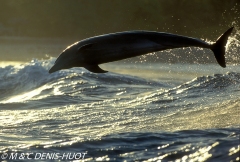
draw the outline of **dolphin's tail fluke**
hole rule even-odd
[[[224,34],[220,36],[217,40],[211,47],[211,49],[214,53],[214,55],[219,65],[223,67],[226,67],[225,56],[224,57],[225,53],[225,48],[228,38],[230,35],[234,27],[231,27],[231,28],[227,30]]]

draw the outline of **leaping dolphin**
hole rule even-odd
[[[83,67],[90,71],[94,73],[103,73],[108,72],[97,66],[100,64],[116,61],[141,55],[153,52],[176,48],[189,47],[196,47],[207,48],[212,50],[219,65],[226,68],[225,56],[225,48],[228,38],[234,28],[232,27],[219,37],[215,43],[210,44],[199,39],[178,35],[168,33],[149,31],[129,31],[114,33],[88,38],[73,44],[68,47],[60,54],[52,68],[48,72],[52,73],[62,69],[66,69],[74,67]]]

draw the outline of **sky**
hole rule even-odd
[[[173,0],[169,1],[163,0],[129,0],[131,1],[115,0],[47,0],[42,1],[36,0],[1,0],[0,8],[1,12],[0,17],[0,60],[6,60],[10,61],[21,60],[28,61],[34,58],[44,58],[48,55],[56,57],[66,46],[82,39],[102,34],[131,30],[147,30],[163,32],[167,32],[214,41],[225,31],[233,25],[238,30],[240,22],[240,0],[225,0],[221,1],[217,0]]]
[[[173,0],[169,1],[161,0],[132,0],[128,1],[114,0],[106,0],[102,1],[90,0],[73,0],[69,1],[61,0],[46,0],[42,1],[34,0],[1,0],[1,4],[0,8],[1,12],[0,17],[0,36],[7,36],[5,35],[18,36],[45,37],[76,38],[82,39],[90,36],[113,32],[128,30],[149,30],[171,32],[181,34],[187,34],[198,37],[209,35],[213,37],[218,34],[216,31],[226,29],[233,25],[239,24],[240,14],[240,0],[225,0],[221,1],[217,0],[190,0]]]

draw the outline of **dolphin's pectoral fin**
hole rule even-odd
[[[102,69],[96,64],[97,65],[91,65],[83,67],[90,71],[94,73],[104,73],[109,72]]]

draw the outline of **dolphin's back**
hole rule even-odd
[[[166,33],[155,32],[149,31],[125,31],[127,32],[114,33],[88,38],[79,42],[77,45],[80,49],[81,47],[80,53],[82,53],[83,57],[86,56],[84,60],[90,64],[94,62],[95,63],[100,64],[120,60],[141,55],[153,52],[176,48],[187,47],[193,46],[205,48],[209,48],[209,44],[201,40],[194,38],[177,35]]]
[[[107,34],[89,38],[86,39],[81,41],[83,44],[96,42],[103,42],[108,41],[107,42],[111,41],[115,41],[119,43],[122,43],[122,41],[129,42],[127,43],[141,40],[150,41],[158,44],[164,47],[167,47],[164,49],[172,48],[176,48],[194,46],[206,48],[209,48],[209,44],[199,39],[173,34],[161,32],[147,31],[127,31],[123,32],[120,32]]]

